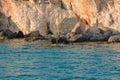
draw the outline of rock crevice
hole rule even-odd
[[[116,34],[120,32],[120,1],[118,0],[0,0],[0,14],[1,12],[0,19],[0,30],[10,29],[11,31],[15,32],[22,31],[24,34],[25,35],[30,33],[34,31],[39,31],[40,35],[44,36],[45,37],[49,35],[49,31],[55,37],[62,36],[66,37],[71,37],[75,35],[79,35],[84,34],[92,27],[99,27],[99,25],[102,25],[103,27],[110,28],[112,32],[112,34]]]

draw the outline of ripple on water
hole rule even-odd
[[[89,47],[91,46],[83,47],[79,46],[81,45],[74,46],[76,45],[70,45],[54,46],[40,47],[40,44],[36,43],[14,43],[8,44],[4,43],[0,43],[0,79],[3,80],[120,80],[120,53],[117,51],[110,49],[112,48],[101,46],[97,47],[95,46]]]

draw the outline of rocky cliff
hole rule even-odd
[[[9,29],[14,32],[22,31],[25,34],[27,34],[33,31],[39,31],[41,35],[46,36],[50,33],[52,33],[55,37],[58,36],[66,36],[68,37],[72,35],[73,34],[83,34],[83,33],[91,31],[91,27],[94,34],[95,33],[101,33],[101,31],[98,31],[98,28],[101,27],[108,28],[112,30],[112,34],[118,33],[120,30],[120,0],[0,0],[0,29]]]

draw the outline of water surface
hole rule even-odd
[[[0,80],[120,80],[120,52],[119,45],[120,43],[113,44],[101,43],[86,43],[69,45],[51,46],[48,45],[49,44],[48,42],[42,42],[40,41],[28,43],[29,42],[15,41],[11,42],[9,41],[3,42],[5,41],[1,41],[0,44]],[[44,45],[47,44],[47,45],[47,46]]]

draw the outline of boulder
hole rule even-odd
[[[26,37],[34,37],[32,36],[36,37],[39,37],[40,35],[39,31],[34,31],[26,35]]]
[[[96,25],[95,27],[90,27],[86,32],[86,34],[92,35],[96,35],[101,34],[99,29]]]
[[[113,34],[113,30],[107,27],[101,26],[97,28],[100,30],[100,34],[102,35],[104,40],[107,41],[112,34]]]
[[[12,39],[16,37],[16,33],[13,33],[11,30],[7,29],[4,31],[3,32],[3,36],[7,38],[8,39]]]
[[[58,7],[54,6],[49,6],[48,8],[47,15],[48,13],[47,18],[47,19],[49,26],[50,31],[53,33],[54,37],[56,37],[57,39],[58,35],[63,36],[65,36],[73,30],[75,26],[76,28],[80,27],[81,21],[77,18],[76,17],[74,13],[70,11],[67,11]],[[74,33],[76,30],[75,28]]]
[[[71,41],[76,42],[82,42],[89,41],[91,36],[84,35],[80,35],[78,36],[74,36],[74,39]],[[73,37],[72,36],[72,38],[73,38]]]
[[[2,17],[0,14],[0,29],[9,29],[13,31],[14,32],[18,32],[18,30],[21,30],[24,34],[28,34],[34,31],[40,30],[39,31],[42,36],[44,36],[48,35],[48,27],[55,37],[63,35],[65,36],[69,33],[72,32],[79,33],[76,35],[82,34],[84,34],[80,32],[84,32],[85,25],[91,26],[101,24],[114,30],[120,32],[120,25],[119,27],[120,19],[120,0],[0,0],[0,12],[2,13]],[[74,41],[83,39],[84,40],[83,38],[91,40],[107,40],[111,34],[111,32],[109,32],[103,29],[96,27],[91,27],[88,31],[88,35],[89,33],[90,37],[85,35],[79,36],[79,39],[77,36],[73,35]],[[80,24],[83,23],[83,26]],[[81,26],[81,28],[81,29],[78,28]],[[9,36],[10,38],[10,35],[6,35]]]
[[[108,42],[112,43],[110,42],[120,42],[120,34],[116,34],[118,35],[114,35],[109,38],[108,41]]]
[[[90,27],[86,32],[82,34],[77,34],[73,33],[69,34],[71,35],[69,38],[70,41],[74,42],[78,42],[91,41],[107,41],[112,34],[112,30],[104,27],[105,28],[101,27],[100,28],[98,27]]]
[[[24,33],[23,35],[22,31],[17,32],[19,33],[15,32],[10,31],[12,30],[6,29],[8,30],[4,30],[0,31],[0,39],[7,39],[20,38],[24,38]]]
[[[16,36],[16,38],[24,38],[24,35],[22,31],[19,31]]]
[[[27,35],[26,34],[25,40],[28,41],[29,41],[42,40],[46,39],[44,37],[40,35],[39,31],[34,31],[32,32]]]
[[[58,38],[51,38],[50,40],[52,44],[68,44],[69,42],[66,38],[62,37]]]
[[[87,36],[90,36],[90,41],[105,41],[109,39],[109,38],[112,34],[112,30],[106,27],[101,26],[99,27],[93,27],[89,28],[87,32],[86,31]]]
[[[90,37],[90,41],[104,41],[105,39],[105,37],[101,34],[97,35],[94,35]]]
[[[113,33],[112,30],[108,30],[110,31],[105,32],[103,35],[105,41],[107,41]]]

